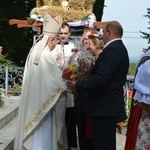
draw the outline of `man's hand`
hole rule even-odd
[[[67,86],[70,91],[71,89],[72,94],[78,93],[77,92],[75,88],[75,82],[70,80],[69,80],[66,81],[66,86]]]

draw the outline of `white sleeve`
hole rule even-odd
[[[147,60],[145,63],[141,64],[141,65],[138,69],[137,75],[136,75],[134,83],[134,87],[136,90],[135,94],[134,99],[138,100],[139,102],[143,102],[147,104],[150,104],[150,60]]]

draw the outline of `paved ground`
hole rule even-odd
[[[8,97],[8,101],[5,102],[5,107],[0,109],[2,110],[3,108],[5,111],[5,112],[12,108],[13,107],[15,107],[19,105],[19,99],[18,101],[19,97]],[[125,140],[126,139],[125,135],[121,134],[120,135],[117,131],[116,134],[116,141],[117,149],[115,150],[124,150]],[[1,118],[3,115],[2,111],[1,110],[0,116]],[[75,149],[71,149],[74,150],[79,150],[79,148]]]
[[[121,134],[120,135],[117,131],[116,134],[116,150],[124,150],[125,142],[126,138],[125,135]],[[78,148],[71,148],[71,150],[81,150]],[[78,147],[79,147],[79,146],[78,145]]]
[[[117,143],[116,141],[117,149],[115,150],[124,150],[125,141],[126,139],[125,135],[124,135],[117,133],[116,132],[116,137]]]

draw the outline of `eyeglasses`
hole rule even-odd
[[[58,43],[60,39],[59,37],[55,37],[55,41]]]

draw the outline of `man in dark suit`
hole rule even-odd
[[[103,27],[103,35],[104,47],[103,51],[99,56],[96,61],[95,65],[92,72],[92,76],[85,80],[75,82],[73,81],[67,81],[67,85],[70,90],[74,93],[79,92],[77,93],[88,92],[89,95],[85,110],[86,113],[91,116],[91,123],[93,135],[94,145],[94,150],[116,150],[116,126],[117,122],[126,119],[125,106],[123,95],[123,87],[126,81],[126,77],[128,70],[129,64],[129,60],[127,50],[122,41],[121,38],[123,34],[123,29],[119,22],[115,21],[111,21]]]

